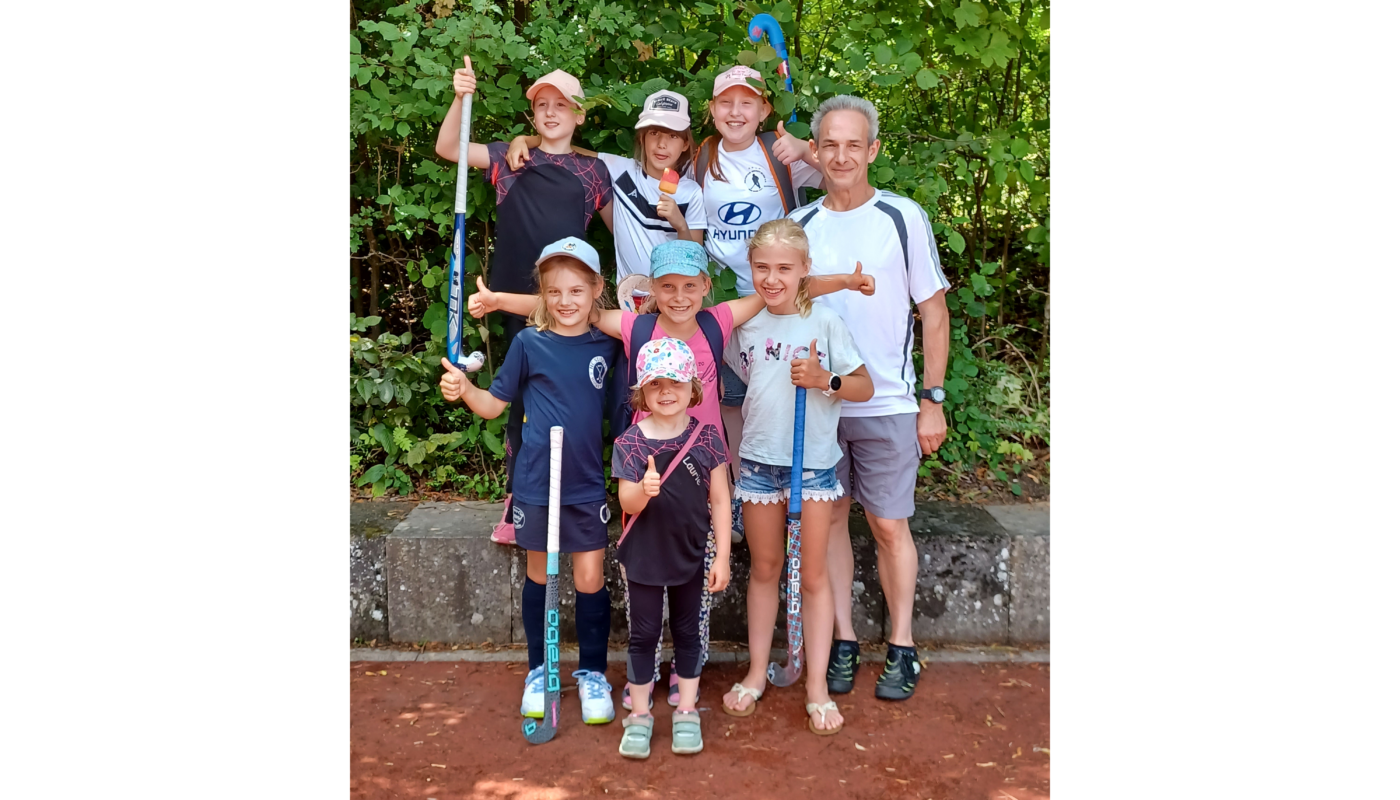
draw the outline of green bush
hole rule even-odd
[[[493,497],[501,494],[503,418],[486,422],[443,403],[436,387],[446,325],[447,277],[456,167],[439,161],[433,151],[439,122],[451,100],[451,73],[470,54],[480,84],[471,122],[475,141],[506,139],[529,130],[524,90],[535,77],[560,67],[582,78],[588,116],[575,141],[594,150],[630,154],[637,109],[647,94],[664,87],[687,94],[699,126],[715,74],[734,63],[750,64],[780,87],[773,48],[747,42],[745,24],[757,12],[773,13],[787,33],[795,93],[777,93],[773,122],[797,108],[799,122],[786,127],[799,136],[821,99],[852,92],[872,100],[880,110],[882,151],[870,170],[873,184],[917,199],[929,213],[945,271],[953,283],[947,443],[921,470],[929,480],[950,482],[982,465],[1001,480],[1013,481],[1032,452],[1048,445],[1049,97],[1049,7],[1045,0],[1019,2],[822,0],[765,4],[697,1],[681,11],[633,1],[496,3],[480,0],[397,5],[354,0],[351,36],[351,479],[380,493],[429,489]],[[470,182],[468,281],[489,262],[495,213],[494,191],[479,175]],[[488,352],[488,366],[476,379],[485,387],[503,355],[499,330],[469,324],[463,347]],[[607,262],[613,251],[610,235],[599,223],[588,234]],[[720,278],[719,294],[732,293],[732,282]]]

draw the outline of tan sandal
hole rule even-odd
[[[811,717],[812,712],[816,712],[820,714],[822,722],[825,723],[825,716],[828,711],[838,711],[837,704],[833,701],[829,701],[823,704],[807,703],[805,707],[808,715],[808,726],[810,731],[819,736],[827,736],[837,734],[844,726],[844,721],[836,727],[831,729],[821,729],[816,727]]]
[[[762,690],[755,690],[743,685],[742,683],[735,683],[731,690],[739,694],[737,700],[741,702],[746,695],[753,697],[753,702],[747,707],[741,710],[731,709],[727,704],[721,703],[721,706],[724,712],[732,716],[741,717],[746,717],[751,715],[756,711],[757,703],[763,694]]]

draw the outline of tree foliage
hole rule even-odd
[[[588,116],[575,141],[589,149],[630,154],[636,115],[645,95],[664,87],[688,96],[699,136],[712,132],[704,111],[715,74],[737,62],[753,66],[779,87],[776,53],[767,42],[749,43],[745,25],[756,12],[772,13],[787,34],[795,93],[778,92],[770,125],[798,110],[789,131],[802,136],[819,101],[834,94],[854,93],[872,100],[880,111],[882,151],[871,169],[872,184],[916,199],[929,213],[945,271],[951,281],[952,343],[947,380],[950,437],[920,471],[945,482],[979,466],[1011,481],[1034,450],[1048,445],[1049,199],[1049,7],[1046,1],[982,2],[971,0],[784,0],[776,4],[697,2],[677,10],[643,2],[504,2],[445,0],[416,5],[355,0],[351,35],[351,319],[352,475],[377,493],[424,488],[499,495],[501,420],[487,422],[444,404],[435,390],[446,325],[446,281],[456,167],[433,154],[438,124],[451,101],[451,72],[470,54],[479,82],[472,123],[474,141],[506,139],[530,130],[524,89],[541,74],[559,67],[581,77]],[[478,275],[489,259],[495,216],[494,192],[474,174],[470,191],[467,270]],[[486,350],[493,365],[501,359],[499,330],[468,326],[463,347]],[[611,274],[612,238],[599,223],[589,231]]]

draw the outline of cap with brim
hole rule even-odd
[[[718,97],[726,90],[735,86],[741,86],[761,97],[764,93],[746,80],[751,78],[761,83],[765,83],[760,73],[750,67],[739,65],[728,70],[717,77],[715,81],[712,97]]]
[[[586,242],[576,237],[571,236],[557,241],[545,247],[534,265],[538,267],[548,259],[557,256],[566,256],[581,261],[596,273],[601,274],[600,260],[597,251]]]
[[[525,93],[527,100],[533,101],[540,90],[547,85],[553,86],[561,92],[566,100],[577,108],[581,108],[578,99],[585,95],[578,79],[565,71],[556,69],[536,80]]]
[[[679,383],[690,383],[697,375],[697,367],[693,353],[685,342],[675,338],[660,338],[648,341],[639,348],[636,360],[638,379],[637,388],[645,385],[658,378],[668,378]]]
[[[651,126],[657,126],[675,131],[682,131],[691,127],[687,98],[675,92],[667,90],[660,90],[647,97],[634,129],[639,129]]]
[[[666,241],[653,248],[650,261],[650,274],[653,279],[668,274],[677,274],[689,276],[695,276],[708,273],[708,257],[703,246],[693,241],[682,239]]]

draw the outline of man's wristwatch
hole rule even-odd
[[[841,389],[842,382],[841,377],[833,372],[829,377],[827,389],[823,391],[823,395],[829,397]]]
[[[937,386],[930,388],[925,388],[918,393],[918,399],[923,400],[927,399],[936,404],[942,404],[946,398],[946,393],[943,387]]]

